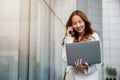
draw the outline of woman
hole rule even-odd
[[[100,40],[98,34],[91,28],[91,24],[88,19],[86,15],[81,11],[79,10],[77,10],[73,12],[68,20],[68,21],[66,25],[66,34],[64,38],[63,37],[63,41],[62,45],[64,46],[62,56],[64,62],[67,62],[66,54],[65,43],[69,43],[85,41],[94,40]],[[67,66],[65,73],[65,75],[64,79],[67,80],[99,80],[99,77],[100,73],[99,75],[100,65],[102,64],[97,64],[89,65],[89,63],[85,62],[83,66],[82,63],[82,59],[79,59],[75,61],[75,66]]]

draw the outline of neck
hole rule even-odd
[[[80,35],[79,33],[78,41],[80,42],[84,34],[84,33],[83,31]]]
[[[81,33],[80,32],[79,37],[82,37],[84,35],[85,31]]]

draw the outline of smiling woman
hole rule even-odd
[[[63,50],[62,57],[64,62],[67,62],[66,50],[65,45],[67,43],[75,43],[85,41],[91,41],[100,40],[98,35],[95,31],[95,30],[92,29],[90,22],[87,17],[82,11],[78,10],[77,10],[73,12],[68,20],[68,22],[66,24],[66,35],[63,39]],[[99,77],[100,73],[99,73],[101,65],[101,63],[97,64],[88,65],[90,64],[88,62],[82,63],[82,59],[77,59],[74,63],[75,66],[69,66],[69,65],[67,66],[65,71],[65,75],[64,79],[67,80],[83,80],[81,79],[86,80],[100,80]],[[73,31],[73,28],[75,33],[73,37],[70,32],[71,31]],[[94,59],[94,56],[93,57]]]

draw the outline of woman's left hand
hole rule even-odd
[[[75,61],[75,67],[78,68],[82,68],[86,70],[88,70],[89,66],[89,65],[86,61],[83,65],[82,60],[83,59],[77,59],[79,60]]]

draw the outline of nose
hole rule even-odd
[[[77,27],[80,27],[80,23],[78,21],[77,23]]]

